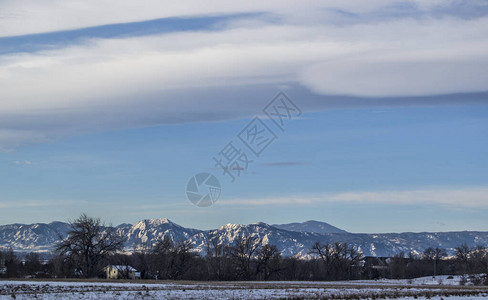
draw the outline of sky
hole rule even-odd
[[[266,222],[271,224],[320,220],[351,232],[379,232],[488,230],[488,38],[488,1],[382,1],[215,1],[61,1],[5,0],[0,2],[0,224],[69,221],[85,212],[112,224],[133,223],[146,218],[167,218],[183,226],[209,230],[230,223]],[[222,186],[218,200],[209,207],[198,207],[187,199],[187,183],[198,173],[211,173]],[[215,162],[231,149],[239,153],[240,165],[224,169]],[[245,144],[251,129],[260,127],[267,134]],[[281,117],[268,114],[274,107]]]

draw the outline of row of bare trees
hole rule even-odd
[[[487,273],[488,268],[488,249],[481,247],[470,248],[462,245],[458,248],[455,256],[447,258],[442,250],[430,249],[419,255],[401,253],[389,258],[362,257],[354,248],[341,243],[327,244],[315,244],[309,252],[316,258],[302,259],[291,257],[282,257],[276,247],[268,244],[261,246],[257,238],[246,237],[236,239],[233,245],[226,246],[216,243],[210,246],[205,257],[195,253],[190,245],[186,242],[175,244],[169,239],[163,239],[153,248],[129,254],[113,253],[98,260],[97,265],[89,266],[86,270],[95,270],[91,275],[81,269],[87,266],[78,256],[68,255],[55,255],[47,263],[36,253],[30,253],[21,259],[12,250],[0,251],[0,277],[35,277],[39,278],[56,277],[103,277],[102,267],[109,264],[133,266],[140,271],[143,279],[198,280],[341,280],[387,278],[400,279],[426,276],[454,274],[463,275]],[[383,261],[384,265],[369,263]],[[432,255],[433,250],[439,255]],[[91,263],[97,261],[90,259]]]
[[[398,279],[403,278],[412,278],[424,276],[449,275],[454,274],[459,275],[480,274],[484,274],[488,273],[488,248],[481,246],[469,247],[466,243],[455,248],[455,252],[453,256],[448,257],[445,250],[438,248],[426,248],[423,253],[419,254],[411,253],[407,254],[403,253],[398,254],[389,259],[388,269],[386,273],[379,276]]]
[[[361,276],[362,264],[361,264],[363,257],[362,253],[358,251],[354,246],[350,246],[346,243],[341,243],[337,242],[332,244],[328,243],[322,244],[317,242],[311,247],[310,253],[318,256],[322,261],[324,268],[324,278],[327,280],[345,280],[356,279]]]
[[[168,237],[156,243],[153,248],[135,252],[130,257],[131,261],[125,261],[120,257],[124,263],[133,265],[141,271],[141,275],[145,278],[170,279],[175,280],[181,279],[202,280],[269,280],[279,269],[279,264],[282,258],[276,247],[271,245],[261,245],[259,238],[252,237],[237,238],[232,246],[222,246],[210,235],[207,239],[206,256],[201,256],[194,252],[191,244],[187,242],[173,243]]]

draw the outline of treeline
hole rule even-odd
[[[455,256],[446,259],[446,253],[443,249],[435,248],[428,248],[420,255],[411,253],[409,254],[400,253],[391,258],[389,264],[389,278],[412,278],[431,275],[449,275],[453,274],[460,275],[467,275],[488,273],[488,248],[481,246],[469,247],[466,243],[455,248]]]
[[[103,268],[108,265],[132,266],[139,271],[142,279],[175,280],[219,280],[223,281],[238,280],[342,280],[389,278],[398,279],[454,274],[479,274],[488,272],[488,248],[479,246],[471,248],[466,245],[458,246],[454,257],[446,258],[446,252],[438,248],[428,248],[421,254],[408,254],[400,253],[391,258],[364,257],[358,249],[346,243],[315,243],[309,251],[310,259],[282,256],[276,246],[263,243],[256,237],[249,236],[235,239],[233,245],[222,245],[218,236],[207,235],[206,240],[206,255],[200,255],[194,251],[193,246],[188,242],[174,243],[170,238],[164,238],[152,246],[143,248],[130,254],[123,254],[124,239],[113,229],[106,230],[99,220],[83,215],[72,223],[68,236],[58,243],[55,251],[49,260],[43,261],[39,254],[31,253],[20,259],[12,250],[0,251],[0,276],[5,277],[66,278],[77,277],[88,278],[105,277]],[[486,278],[472,277],[479,281],[474,284],[488,284]],[[121,273],[121,278],[129,275]]]

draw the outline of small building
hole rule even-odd
[[[363,258],[363,266],[365,267],[366,275],[368,279],[372,279],[385,278],[389,275],[389,271],[390,267],[389,268],[390,258],[388,257],[381,257],[367,256]]]
[[[108,279],[139,279],[141,278],[141,274],[136,269],[131,266],[127,265],[109,265],[104,268],[106,275],[107,280]]]

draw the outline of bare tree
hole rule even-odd
[[[183,241],[176,245],[173,251],[172,256],[172,260],[170,278],[173,279],[182,279],[191,266],[194,257],[198,255],[192,251],[193,247],[189,241]]]
[[[332,245],[328,243],[322,244],[321,243],[317,241],[311,248],[309,252],[309,254],[311,254],[318,255],[323,262],[325,266],[325,276],[328,280],[329,279],[331,267],[332,267],[333,251],[333,247]]]
[[[469,246],[465,243],[455,248],[456,252],[455,256],[456,256],[457,261],[459,262],[461,266],[462,274],[466,274],[468,270],[468,263],[471,250]]]
[[[257,274],[262,273],[262,280],[268,280],[270,276],[274,273],[278,272],[280,269],[279,265],[281,256],[276,246],[272,245],[266,244],[259,249],[258,248],[257,255]]]
[[[316,242],[310,249],[309,253],[317,256],[321,259],[325,266],[325,279],[331,280],[352,279],[360,276],[361,267],[360,266],[360,262],[363,258],[362,253],[352,246],[350,246],[346,243],[337,242],[333,244],[326,243],[322,244]]]
[[[164,238],[159,240],[155,245],[152,251],[152,265],[154,266],[156,279],[166,279],[170,278],[170,271],[172,263],[172,258],[175,245],[172,240],[168,237],[164,235]]]
[[[208,268],[208,272],[210,276],[218,280],[224,280],[224,270],[226,259],[225,254],[225,246],[219,242],[218,236],[214,233],[209,233],[206,238],[206,259]]]
[[[183,241],[175,245],[173,241],[168,237],[165,236],[162,240],[158,241],[152,252],[153,256],[153,260],[157,270],[156,274],[158,279],[182,279],[188,271],[197,254],[193,252],[193,245],[188,241]]]
[[[18,258],[15,254],[12,248],[10,248],[5,251],[0,251],[0,267],[2,263],[6,268],[5,277],[14,278],[19,276],[19,268],[20,262]]]
[[[40,260],[40,256],[38,253],[32,252],[25,256],[24,270],[25,274],[30,276],[37,277],[38,273],[42,272],[41,271],[42,267]]]
[[[69,261],[84,278],[92,277],[96,275],[101,261],[108,256],[122,250],[125,239],[119,235],[113,227],[104,227],[99,218],[92,218],[83,213],[78,219],[70,223],[71,228],[68,232],[67,237],[63,239],[57,244],[56,249],[57,253]]]
[[[346,259],[347,271],[348,273],[347,278],[348,280],[353,279],[357,276],[359,276],[358,274],[361,266],[361,262],[364,258],[363,253],[353,246],[347,247],[346,245],[346,253],[347,251]]]
[[[251,272],[252,267],[253,259],[259,246],[259,241],[257,237],[247,236],[243,238],[236,238],[233,246],[230,250],[232,259],[238,273],[242,279],[247,280],[251,279],[252,270]]]
[[[435,277],[437,274],[437,268],[440,260],[447,255],[446,251],[437,247],[436,248],[430,247],[426,249],[425,249],[422,255],[423,260],[431,261],[433,264],[433,276]]]

